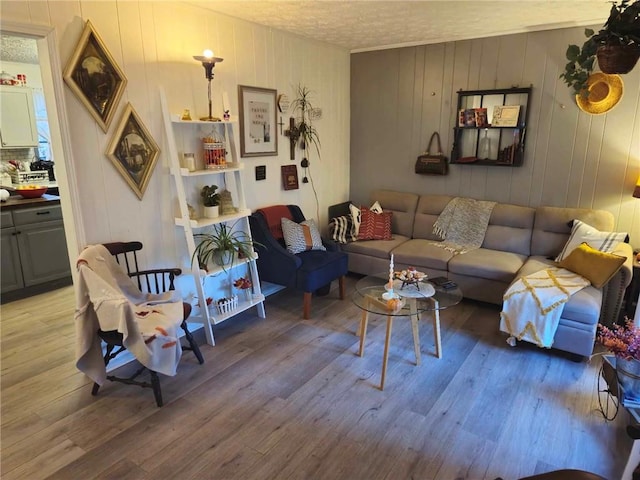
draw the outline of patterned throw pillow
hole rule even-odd
[[[343,244],[349,243],[357,240],[357,234],[355,231],[355,226],[351,215],[342,216],[333,218],[330,223],[330,229],[332,233],[332,240],[338,243]]]
[[[322,244],[321,235],[313,219],[305,220],[299,224],[286,218],[282,218],[282,229],[287,250],[291,253],[295,254],[310,250],[327,250]]]
[[[609,232],[602,232],[591,226],[581,221],[576,219],[573,223],[571,234],[561,253],[556,257],[555,261],[560,262],[568,256],[574,249],[578,247],[584,242],[588,243],[591,247],[599,251],[606,252],[613,252],[618,243],[626,241],[627,233]]]
[[[375,213],[371,210],[363,207],[361,210],[361,223],[358,235],[358,240],[391,240],[392,238],[391,230],[392,212]]]
[[[353,221],[354,227],[354,233],[357,238],[361,222],[361,208],[367,208],[363,207],[359,208],[352,204],[350,204],[349,207]],[[373,205],[369,209],[375,213],[382,213],[383,210],[379,202],[380,201],[375,201]]]

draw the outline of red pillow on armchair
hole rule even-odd
[[[381,213],[376,213],[365,207],[361,207],[361,222],[357,239],[360,240],[391,240],[392,238],[391,228],[392,218],[392,212],[388,211],[384,211]]]

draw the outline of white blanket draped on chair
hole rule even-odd
[[[508,342],[513,345],[512,337],[534,343],[540,347],[551,348],[563,309],[563,305],[569,300],[570,296],[589,285],[589,281],[579,275],[562,268],[551,267],[520,278],[510,286],[503,296],[504,301],[501,315],[500,329],[510,335]]]
[[[106,370],[102,356],[101,341],[97,334],[98,329],[105,331],[118,330],[123,336],[123,344],[145,367],[166,375],[175,375],[178,362],[183,352],[176,332],[183,319],[183,309],[182,300],[173,298],[173,291],[158,295],[143,293],[121,268],[106,248],[101,245],[92,245],[83,250],[77,261],[78,279],[76,290],[76,366],[98,384],[103,384],[106,379]]]

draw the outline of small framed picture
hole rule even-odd
[[[266,165],[261,165],[259,166],[255,166],[255,179],[256,181],[265,180],[266,178]]]
[[[476,125],[475,109],[465,109],[464,114],[465,112],[465,121],[464,126],[469,127],[475,127]]]
[[[295,165],[284,165],[286,166],[281,166],[281,170],[283,186],[283,190],[293,190],[299,188],[297,166]]]
[[[140,200],[142,199],[158,157],[160,151],[156,143],[129,102],[128,103],[106,153],[118,171]]]
[[[476,108],[475,111],[475,119],[476,127],[483,127],[488,126],[487,115],[487,109],[485,108]]]
[[[90,21],[87,21],[83,32],[74,52],[65,69],[63,76],[65,82],[92,115],[105,133],[107,132],[120,98],[124,91],[127,81],[126,77],[106,48]]]
[[[277,125],[276,112],[277,107],[276,100],[277,90],[262,88],[238,85],[239,105],[240,135],[241,157],[250,157],[278,155],[277,134],[276,129]]]
[[[492,126],[505,127],[517,127],[519,118],[520,105],[507,105],[503,106],[495,106],[493,112],[493,117],[491,123]]]

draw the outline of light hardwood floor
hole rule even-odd
[[[311,479],[493,479],[500,476],[506,480],[560,468],[592,470],[612,480],[620,478],[631,443],[623,431],[628,419],[623,411],[614,422],[605,422],[597,410],[597,372],[600,360],[579,364],[553,352],[522,346],[510,348],[498,330],[498,308],[467,301],[442,313],[443,359],[435,359],[431,321],[421,321],[422,365],[416,368],[409,321],[395,320],[385,390],[378,390],[385,332],[385,319],[371,315],[364,358],[357,357],[359,310],[348,300],[338,301],[335,288],[327,297],[313,297],[312,320],[301,321],[302,295],[286,290],[267,299],[267,319],[259,319],[251,311],[216,327],[217,346],[202,345],[205,365],[199,365],[192,354],[186,351],[175,377],[161,377],[165,407],[156,408],[151,390],[107,382],[97,397],[90,396],[91,384],[74,366],[73,288],[60,290],[1,306],[1,475],[3,479]],[[357,278],[348,277],[349,294]]]

